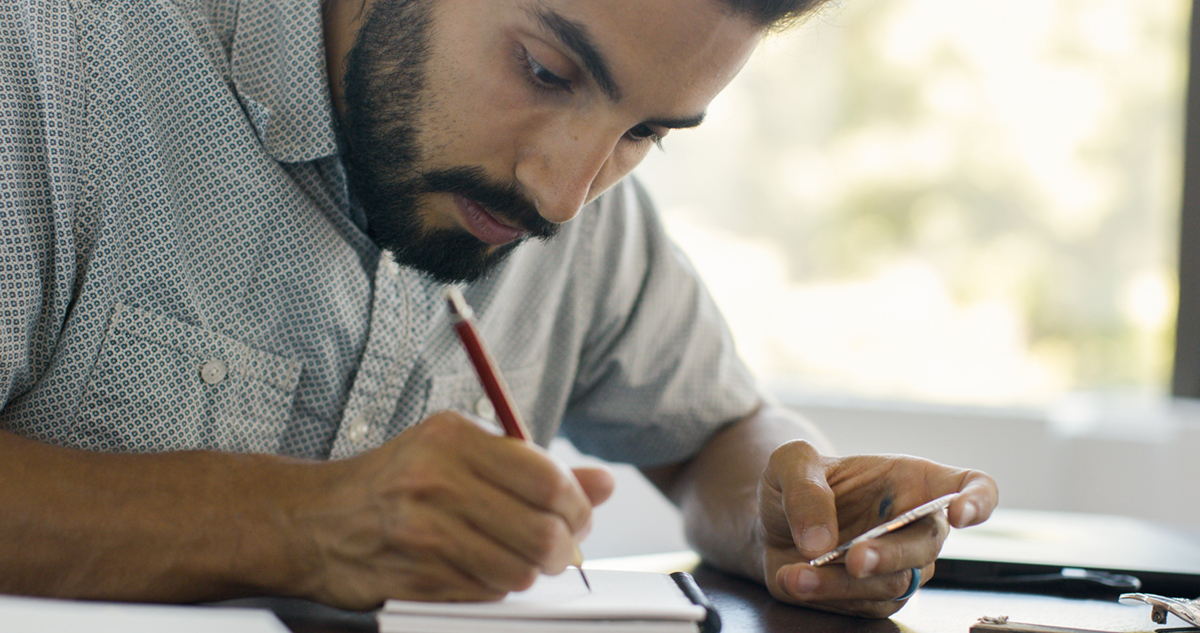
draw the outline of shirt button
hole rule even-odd
[[[360,442],[366,437],[369,427],[365,414],[360,414],[351,424],[347,430],[347,437],[353,442]]]
[[[228,367],[224,361],[217,359],[211,359],[203,363],[200,369],[200,375],[202,380],[207,384],[213,385],[221,382],[228,376]]]
[[[475,405],[475,412],[479,417],[494,422],[496,413],[493,404],[489,398],[486,395],[480,398],[479,398]]]

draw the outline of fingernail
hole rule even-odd
[[[824,552],[832,546],[832,533],[826,526],[817,526],[806,530],[801,536],[800,543],[802,550],[809,552]]]
[[[971,502],[965,503],[960,513],[960,526],[964,527],[972,525],[975,518],[978,512],[976,505]]]
[[[806,594],[815,590],[819,585],[819,578],[815,571],[808,569],[802,569],[799,573],[796,582],[796,591],[800,594]]]
[[[868,548],[863,555],[862,576],[867,576],[873,573],[879,562],[880,557],[877,551],[873,548]]]

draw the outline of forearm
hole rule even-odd
[[[810,441],[822,450],[828,450],[827,440],[809,423],[801,417],[779,407],[766,405],[752,415],[730,425],[714,436],[691,461],[675,467],[642,470],[680,509],[684,519],[689,541],[710,563],[718,567],[763,582],[763,557],[757,496],[761,476],[772,453],[783,443],[798,439]]]
[[[194,601],[267,593],[300,593],[291,583],[301,582],[309,570],[289,568],[308,557],[292,555],[302,545],[291,528],[295,514],[302,511],[303,496],[317,497],[321,487],[315,475],[318,465],[266,456],[224,454],[198,451],[140,455],[94,453],[54,447],[0,432],[0,592],[32,595],[146,601]]]

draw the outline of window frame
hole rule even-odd
[[[1183,179],[1178,250],[1178,304],[1171,392],[1174,397],[1193,398],[1200,397],[1200,41],[1197,36],[1200,32],[1200,0],[1192,2],[1189,38],[1189,67],[1185,102]]]

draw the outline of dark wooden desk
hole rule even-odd
[[[785,605],[776,601],[760,585],[701,566],[690,570],[722,614],[723,632],[730,633],[898,633],[965,633],[982,616],[1009,616],[1012,621],[1121,632],[1153,632],[1157,626],[1149,619],[1150,607],[1127,606],[1105,601],[1071,599],[1023,594],[999,593],[927,588],[921,590],[899,613],[886,620],[859,619]],[[377,631],[373,614],[345,612],[302,601],[259,599],[234,601],[231,605],[270,608],[295,633],[373,633]]]
[[[765,589],[754,583],[701,566],[692,572],[722,615],[723,631],[730,633],[776,633],[782,631],[812,633],[964,633],[982,616],[1009,616],[1011,621],[1121,632],[1152,632],[1158,627],[1150,619],[1150,608],[1123,605],[1113,602],[1061,598],[1028,594],[999,593],[927,588],[922,589],[897,614],[886,620],[859,619],[785,605],[774,600]]]

